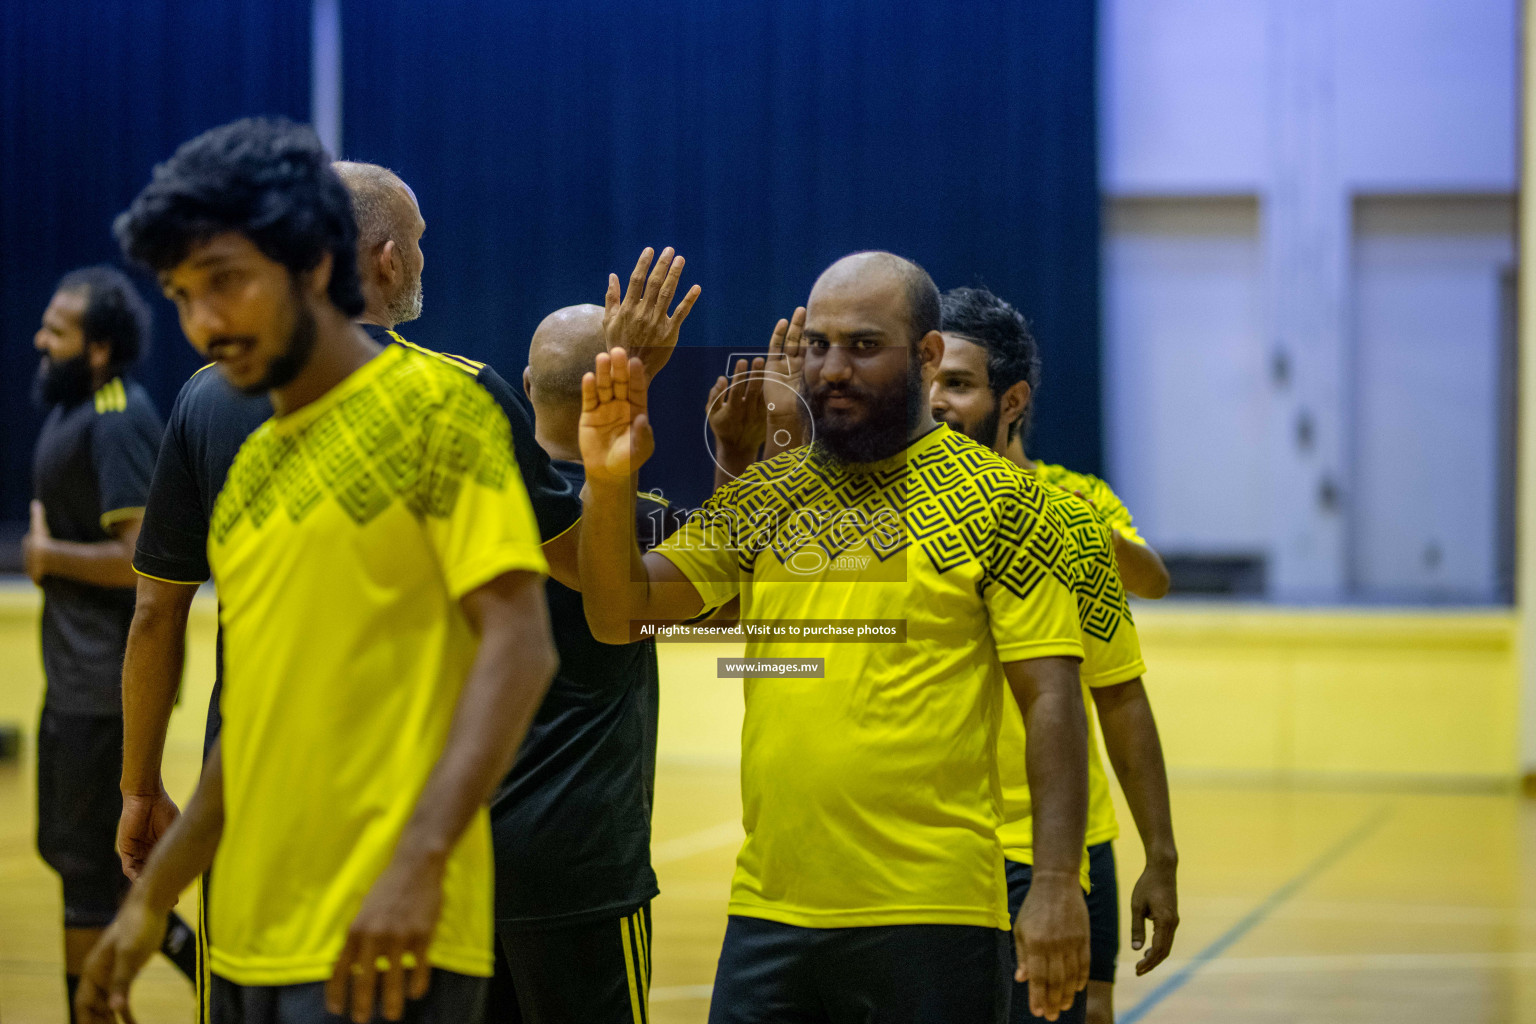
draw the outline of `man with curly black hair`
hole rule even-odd
[[[366,310],[356,264],[356,227],[348,191],[311,130],[282,120],[245,120],[217,128],[181,146],[116,223],[125,254],[155,272],[193,347],[217,362],[219,378],[237,391],[269,400],[273,416],[243,440],[205,522],[208,564],[219,592],[224,649],[223,725],[188,808],[154,844],[129,898],[88,961],[77,1004],[85,1020],[107,1021],[120,1009],[181,888],[216,864],[208,913],[212,986],[207,998],[215,1019],[308,1022],[347,1012],[357,1021],[401,1018],[409,1000],[414,1021],[478,1021],[491,968],[491,862],[486,799],[509,765],[555,667],[541,582],[547,569],[505,413],[464,368],[403,344],[382,345],[353,320]]]

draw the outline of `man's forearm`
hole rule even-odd
[[[644,607],[648,575],[635,535],[635,490],[628,481],[595,483],[589,480],[583,492],[583,528],[579,543],[579,572],[584,609],[589,627],[595,638],[605,643],[618,644],[630,642],[636,596]]]
[[[185,633],[195,586],[165,583],[140,577],[137,600],[124,658],[122,684],[124,739],[121,790],[126,795],[153,795],[161,791],[161,769],[168,726],[184,666]]]
[[[444,751],[430,775],[401,838],[395,857],[440,868],[479,808],[485,804],[510,767],[547,690],[556,667],[542,587],[535,581],[531,587],[531,600],[522,600],[515,615],[494,615],[481,623],[481,638],[476,657],[457,704]]]
[[[1083,852],[1087,812],[1087,734],[1085,710],[1075,661],[1063,658],[1039,659],[1031,693],[1014,686],[1026,729],[1026,768],[1033,812],[1034,867],[1036,872],[1066,872],[1076,879]]]
[[[132,568],[133,547],[120,537],[93,543],[72,542],[49,538],[41,543],[41,553],[47,575],[70,579],[100,587],[119,588],[131,588],[136,585],[137,577]]]
[[[1097,689],[1093,692],[1108,755],[1133,816],[1149,862],[1176,863],[1177,857],[1171,820],[1171,809],[1166,769],[1155,721],[1142,681],[1138,679],[1124,685]]]
[[[216,742],[206,762],[197,788],[185,811],[175,822],[156,846],[138,880],[131,891],[132,897],[140,899],[152,910],[162,914],[170,911],[182,891],[195,879],[211,867],[222,833],[224,814],[221,743]]]
[[[1145,599],[1160,599],[1168,593],[1170,582],[1168,571],[1157,552],[1148,545],[1140,544],[1128,539],[1117,531],[1112,531],[1116,560],[1122,582],[1130,593]]]

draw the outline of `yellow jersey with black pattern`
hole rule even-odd
[[[1084,652],[1080,676],[1089,725],[1089,805],[1085,847],[1112,840],[1118,832],[1108,781],[1099,752],[1092,688],[1124,684],[1145,673],[1139,638],[1115,561],[1109,525],[1097,509],[1061,488],[1047,487],[1049,508],[1062,520],[1068,542],[1071,589],[1076,600]],[[1025,767],[1025,729],[1017,704],[1011,702],[1005,711],[998,749],[1004,796],[1005,822],[999,833],[1007,859],[1022,863],[1033,863],[1032,806]],[[1083,885],[1088,886],[1086,848],[1081,867]]]
[[[385,867],[442,749],[478,644],[459,602],[467,593],[510,571],[546,572],[537,526],[513,456],[509,422],[490,395],[462,370],[401,346],[388,346],[318,400],[260,425],[242,444],[214,504],[207,555],[219,593],[225,650],[222,742],[226,819],[214,873],[238,883],[213,886],[209,911],[213,972],[242,985],[295,985],[327,978],[363,898]],[[488,815],[482,807],[447,860],[441,917],[428,953],[433,966],[469,975],[492,974],[492,861]]]
[[[1068,491],[1080,494],[1091,501],[1109,527],[1129,541],[1145,546],[1146,542],[1136,529],[1129,509],[1107,483],[1099,477],[1074,471],[1060,465],[1037,462],[1033,465],[1037,479]]]
[[[657,550],[676,565],[713,609],[740,595],[742,621],[903,620],[906,642],[829,642],[820,638],[753,638],[746,657],[822,658],[823,678],[746,677],[741,776],[746,836],[734,875],[729,912],[810,928],[926,923],[1009,927],[998,828],[1003,820],[995,744],[1008,688],[1002,665],[1015,660],[1083,654],[1061,520],[1047,512],[1046,489],[998,454],[940,425],[888,460],[866,465],[840,464],[813,447],[792,450],[756,464],[720,490]]]

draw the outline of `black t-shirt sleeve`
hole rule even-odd
[[[161,432],[159,421],[152,408],[133,402],[121,411],[99,414],[93,426],[91,452],[100,498],[100,523],[110,533],[115,523],[138,514],[145,506]]]
[[[579,492],[555,471],[546,452],[540,447],[535,438],[532,419],[522,402],[519,394],[488,364],[478,371],[477,380],[491,395],[502,409],[510,423],[516,458],[538,525],[542,540],[546,542],[566,531],[579,519],[581,512]]]
[[[206,557],[208,518],[187,445],[188,395],[190,385],[184,386],[173,407],[156,462],[133,564],[136,571],[150,577],[178,583],[200,583],[211,577]]]

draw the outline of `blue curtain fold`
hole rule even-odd
[[[561,305],[600,300],[609,270],[625,275],[643,245],[676,245],[705,294],[684,332],[684,345],[739,349],[764,347],[774,321],[803,302],[818,272],[838,256],[860,249],[885,248],[922,262],[942,288],[982,282],[1022,308],[1042,341],[1047,366],[1033,450],[1088,472],[1100,468],[1099,235],[1093,0],[956,0],[940,4],[858,0],[754,0],[717,4],[662,0],[642,5],[596,0],[538,3],[497,0],[347,0],[343,7],[345,154],[393,167],[416,189],[426,220],[426,316],[402,329],[416,342],[489,360],[515,381],[538,319]],[[681,356],[658,382],[660,447],[646,481],[690,502],[703,496],[710,468],[701,447],[704,393],[725,362],[720,352]]]
[[[841,254],[884,247],[920,261],[942,286],[985,283],[1026,311],[1047,359],[1033,452],[1090,471],[1100,467],[1099,241],[1093,0],[958,0],[942,4],[741,0],[727,4],[569,0],[562,2],[343,0],[344,155],[392,166],[417,190],[427,221],[426,316],[405,328],[413,341],[489,360],[515,381],[537,320],[558,306],[601,299],[608,271],[625,273],[644,244],[677,245],[706,293],[684,333],[685,351],[658,383],[660,448],[647,481],[689,502],[708,489],[701,403],[728,350],[761,348],[775,320],[803,302],[817,273]],[[247,113],[308,117],[310,4],[305,0],[4,0],[0,28],[0,301],[5,311],[0,359],[0,519],[24,518],[37,416],[26,394],[37,360],[30,339],[55,280],[74,265],[116,258],[109,222],[179,142],[208,127]],[[180,336],[169,305],[156,298],[156,345],[138,374],[164,410],[197,360]]]
[[[310,3],[306,0],[4,0],[0,5],[0,310],[0,519],[24,519],[31,494],[31,454],[41,415],[30,405],[29,392],[38,357],[31,341],[54,285],[63,273],[82,264],[118,260],[110,223],[179,143],[210,127],[243,115],[278,114],[308,120],[310,85]],[[134,374],[150,391],[163,415],[198,360],[180,334],[173,311],[148,280],[139,279],[156,312],[156,332],[149,356]]]

